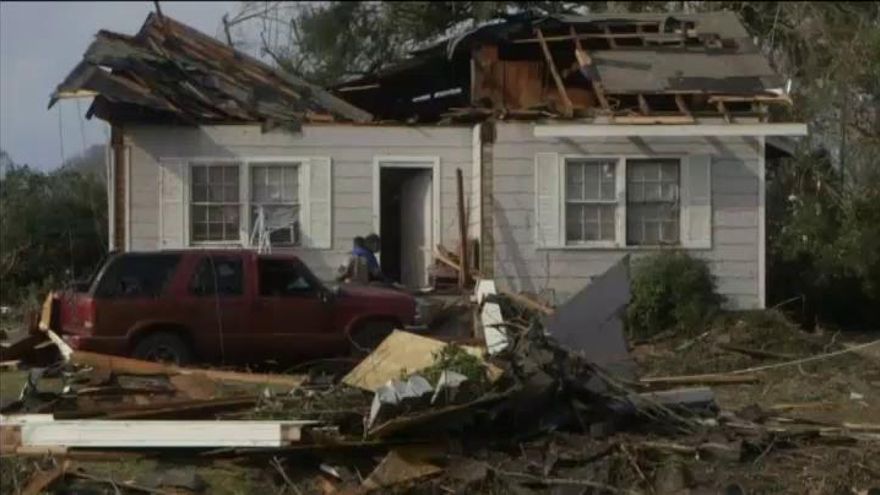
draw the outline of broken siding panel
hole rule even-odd
[[[233,125],[195,128],[148,126],[136,126],[129,134],[135,150],[134,159],[140,178],[136,178],[133,187],[152,192],[154,204],[146,197],[135,206],[132,218],[140,222],[139,233],[133,239],[139,248],[153,249],[158,246],[158,226],[151,224],[149,210],[158,211],[158,159],[162,157],[241,158],[266,157],[328,157],[332,162],[332,249],[318,251],[300,248],[287,250],[272,248],[278,252],[292,251],[302,258],[322,280],[333,280],[339,265],[344,263],[354,235],[365,235],[373,231],[372,193],[374,157],[383,155],[440,157],[440,199],[441,243],[451,247],[458,243],[456,196],[454,184],[455,168],[461,168],[465,176],[465,193],[470,195],[472,166],[472,129],[468,127],[439,128],[435,127],[323,126],[304,126],[302,134],[279,132],[261,133],[258,125]]]
[[[695,255],[707,260],[718,278],[722,295],[729,296],[727,304],[732,308],[758,308],[758,281],[757,180],[758,160],[756,140],[751,138],[598,138],[586,140],[572,139],[536,139],[529,124],[503,123],[497,125],[497,142],[494,149],[494,244],[495,276],[501,287],[538,292],[551,288],[560,302],[575,293],[592,277],[601,274],[626,253],[632,253],[634,261],[655,251],[648,249],[537,249],[534,238],[534,156],[541,152],[584,155],[649,155],[655,152],[689,154],[704,153],[712,155],[712,248],[690,251]]]

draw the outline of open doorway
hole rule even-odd
[[[380,254],[381,263],[384,273],[389,277],[410,288],[416,289],[428,286],[428,270],[432,258],[434,230],[434,169],[430,166],[409,166],[405,163],[394,163],[392,167],[380,162],[379,171],[379,232],[382,242]]]

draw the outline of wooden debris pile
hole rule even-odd
[[[707,493],[769,486],[760,471],[805,473],[804,462],[820,467],[830,453],[839,466],[850,466],[846,475],[825,476],[819,494],[874,488],[880,468],[880,425],[869,421],[810,420],[795,414],[798,408],[757,405],[732,409],[721,407],[715,391],[705,387],[663,389],[663,384],[714,382],[711,378],[630,379],[596,365],[583,351],[567,348],[548,335],[543,321],[564,310],[497,294],[489,297],[498,307],[506,345],[490,355],[482,345],[460,345],[397,330],[336,384],[299,376],[184,368],[62,349],[67,361],[54,367],[34,371],[19,402],[2,410],[3,475],[17,484],[14,493],[61,492],[83,484],[98,488],[98,493],[189,493],[219,490],[215,481],[200,479],[199,465],[223,466],[272,483],[274,490],[301,493],[570,493],[678,493],[702,489]],[[99,473],[96,462],[127,462],[128,457],[153,460],[150,477],[121,478]],[[60,393],[42,391],[40,381],[59,376],[65,385]]]

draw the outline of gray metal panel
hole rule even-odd
[[[758,53],[744,53],[668,52],[649,50],[596,51],[593,57],[603,84],[608,92],[624,93],[680,91],[731,92],[758,92],[782,85],[782,81],[773,71],[764,57]]]

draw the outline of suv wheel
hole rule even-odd
[[[395,328],[395,323],[390,321],[375,321],[362,324],[349,336],[351,355],[363,357],[367,355],[375,349]]]
[[[144,360],[180,365],[188,363],[192,360],[192,353],[188,345],[182,338],[175,334],[166,332],[156,332],[148,335],[141,339],[134,348],[133,357]]]

